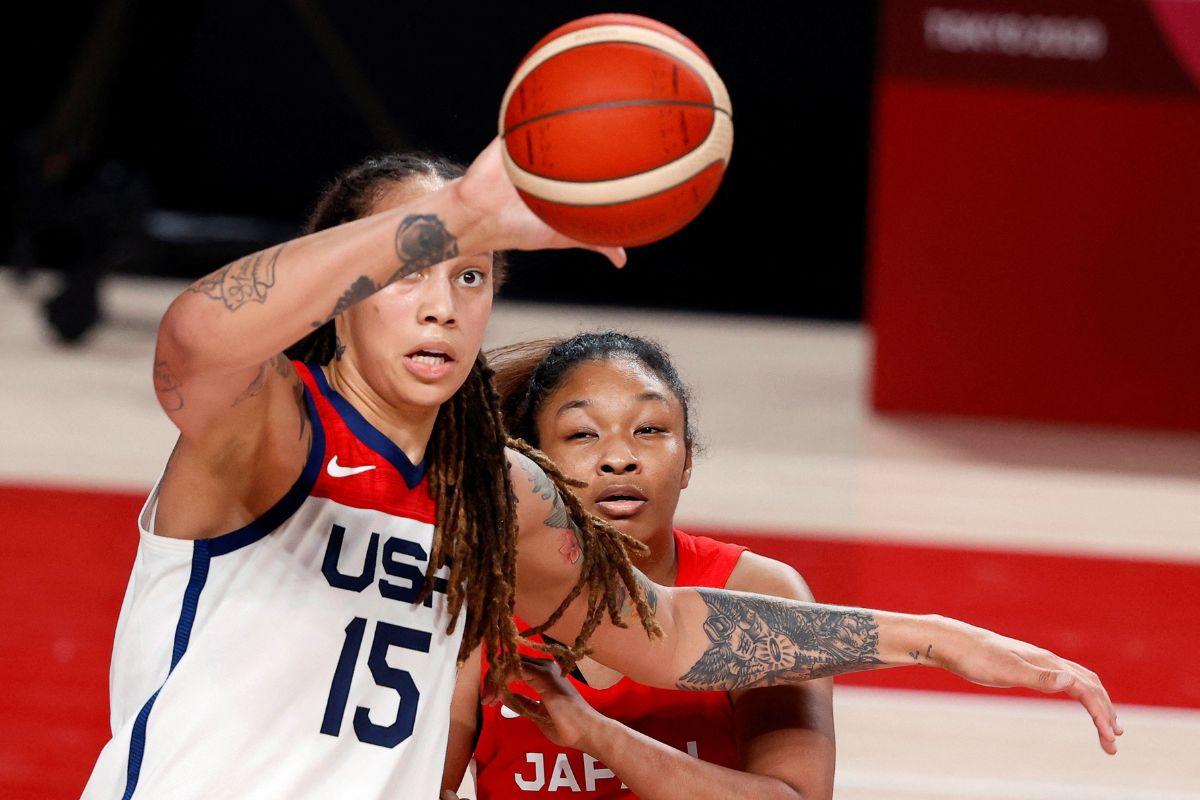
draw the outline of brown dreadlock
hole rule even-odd
[[[606,615],[612,623],[624,627],[620,612],[626,595],[632,598],[643,627],[650,636],[660,632],[629,560],[629,552],[642,553],[645,546],[585,511],[569,487],[583,485],[565,478],[546,456],[521,440],[509,440],[503,425],[500,402],[486,358],[481,353],[461,388],[440,408],[427,450],[428,487],[437,509],[433,549],[417,604],[431,593],[436,571],[449,565],[447,596],[451,632],[466,609],[460,661],[481,644],[486,644],[491,666],[487,676],[487,689],[507,699],[508,683],[521,677],[520,645],[524,643],[553,656],[565,673],[586,653],[586,641]],[[579,578],[570,593],[544,623],[522,633],[514,622],[518,525],[515,498],[509,478],[506,445],[532,459],[555,484],[578,530],[583,556]],[[372,159],[342,174],[322,195],[306,229],[310,233],[364,216],[388,185],[425,175],[451,180],[464,174],[462,167],[446,159],[425,154],[405,154]],[[547,630],[561,618],[570,604],[586,592],[587,615],[573,645],[534,643],[527,638]],[[288,357],[324,365],[336,357],[337,344],[332,321],[287,349]],[[502,278],[502,254],[496,254],[495,284]],[[511,703],[511,707],[523,710],[525,704]]]

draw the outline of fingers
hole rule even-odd
[[[616,268],[620,269],[624,267],[627,262],[627,255],[624,247],[600,247],[594,249],[610,260]]]
[[[1105,753],[1116,755],[1116,737],[1124,733],[1116,719],[1115,710],[1106,691],[1094,673],[1069,662],[1063,662],[1069,666],[1065,669],[1042,668],[1029,664],[1033,676],[1028,687],[1047,693],[1063,692],[1083,705],[1091,717],[1098,734],[1100,744]]]

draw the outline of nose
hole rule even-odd
[[[640,472],[640,464],[635,453],[624,443],[611,445],[602,456],[599,465],[599,473],[606,475],[615,475],[636,474]]]
[[[425,273],[425,278],[421,283],[421,296],[418,305],[418,315],[421,322],[446,326],[451,326],[455,324],[456,311],[454,294],[451,282],[436,270],[430,269]]]

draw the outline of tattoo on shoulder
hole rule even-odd
[[[561,529],[563,533],[560,541],[559,552],[569,564],[577,564],[582,557],[582,532],[568,510],[557,486],[543,470],[523,455],[517,460],[523,471],[532,484],[532,491],[542,499],[551,503],[550,514],[543,520],[543,524],[551,528]]]
[[[173,412],[182,409],[184,404],[181,392],[181,384],[175,376],[168,361],[164,360],[159,360],[154,363],[153,381],[155,390],[162,406],[167,412]]]
[[[758,685],[773,685],[831,676],[883,663],[878,659],[878,626],[871,614],[860,610],[809,606],[765,597],[740,595],[698,587],[697,591],[709,609],[703,628],[711,644],[700,658],[677,683],[678,688],[697,690],[728,690]]]
[[[273,248],[258,252],[232,263],[201,279],[190,286],[188,291],[203,294],[213,299],[222,301],[231,312],[248,302],[265,303],[270,288],[274,285],[276,265],[285,244]]]
[[[456,237],[448,231],[438,216],[430,214],[423,215],[408,215],[400,222],[394,242],[401,266],[384,285],[389,284],[406,276],[458,256],[459,252]]]

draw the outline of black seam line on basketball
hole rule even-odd
[[[610,177],[585,179],[580,178],[568,179],[539,172],[527,167],[517,166],[520,170],[530,175],[547,180],[580,184],[601,183],[618,180],[622,180],[644,174],[658,167],[655,167],[625,174]],[[712,128],[710,127],[710,133],[687,150],[678,154],[672,162],[688,157],[705,146],[712,136]]]
[[[527,125],[557,116],[576,112],[621,107],[658,105],[669,106],[684,106],[708,109],[716,113],[721,113],[730,116],[728,111],[708,103],[703,103],[698,101],[643,99],[612,101],[584,105],[548,112],[532,117],[517,124],[506,130],[503,135],[507,136]]]
[[[544,198],[537,195],[531,195],[538,199],[558,205],[585,208],[597,208],[620,205],[638,201],[659,195],[679,187],[696,177],[716,163],[728,164],[724,159],[714,159],[700,170],[675,184],[646,194],[609,203],[572,203]],[[645,173],[636,173],[640,175]]]

